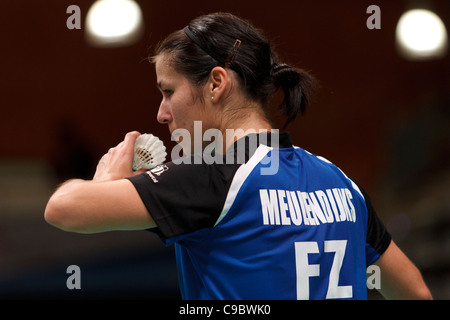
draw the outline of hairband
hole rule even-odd
[[[242,41],[238,39],[237,38],[227,58],[224,63],[223,63],[221,58],[213,52],[209,50],[204,46],[201,43],[195,35],[193,31],[191,29],[189,25],[182,29],[187,36],[187,37],[206,53],[216,60],[217,61],[222,64],[226,67],[231,67],[231,66],[242,43]]]

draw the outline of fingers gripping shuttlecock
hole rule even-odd
[[[167,154],[166,149],[162,141],[157,137],[151,134],[143,134],[137,138],[135,144],[134,151],[133,170],[135,171],[144,168],[148,170],[164,162]]]

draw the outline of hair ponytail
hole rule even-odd
[[[294,120],[299,112],[303,115],[311,98],[312,92],[314,85],[314,78],[310,75],[302,70],[294,68],[286,64],[273,63],[272,66],[272,76],[275,89],[283,88],[284,98],[278,109],[283,113],[286,118],[283,128],[286,128],[287,125]]]

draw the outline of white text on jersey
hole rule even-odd
[[[260,189],[259,191],[262,209],[263,225],[270,225],[318,225],[328,223],[341,222],[345,221],[356,222],[356,217],[355,208],[352,202],[353,197],[349,189],[345,188],[332,188],[334,189],[318,190],[313,192],[309,192],[269,189]]]

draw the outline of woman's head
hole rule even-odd
[[[187,27],[171,34],[158,45],[152,62],[158,61],[158,57],[164,56],[175,72],[185,77],[193,87],[202,92],[202,88],[211,78],[211,71],[220,67],[231,70],[242,92],[249,100],[259,104],[267,115],[267,103],[271,95],[281,88],[285,94],[280,109],[286,117],[285,125],[294,120],[298,112],[304,112],[309,99],[312,85],[312,78],[306,73],[302,71],[281,63],[263,33],[248,22],[236,16],[226,13],[216,13],[202,16],[191,21]],[[204,98],[202,94],[198,94],[202,100]]]

